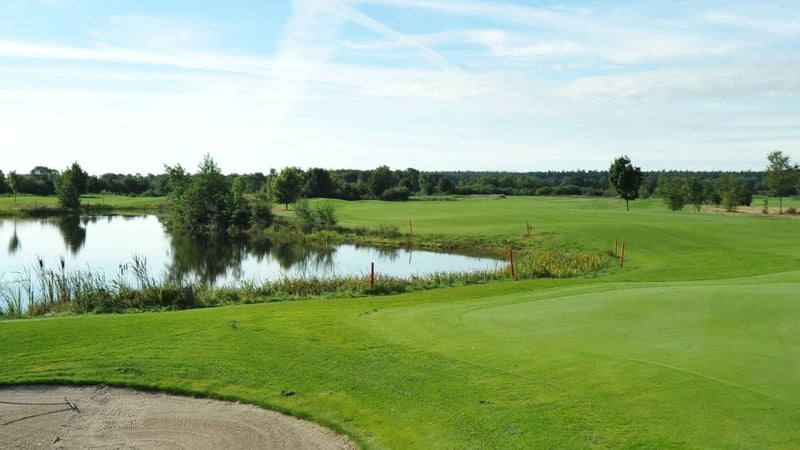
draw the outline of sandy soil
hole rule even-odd
[[[199,399],[100,386],[86,387],[34,386],[0,387],[0,447],[24,449],[39,448],[71,449],[78,448],[132,449],[356,449],[355,445],[345,438],[315,424],[249,405],[205,399]],[[64,399],[69,399],[78,409],[71,408]],[[30,405],[30,403],[54,403],[47,405]]]

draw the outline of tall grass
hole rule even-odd
[[[269,302],[307,298],[351,298],[381,295],[390,295],[414,291],[475,284],[511,279],[508,267],[468,272],[438,272],[416,275],[407,278],[377,275],[373,285],[368,274],[332,277],[305,275],[294,277],[285,276],[277,280],[246,280],[220,287],[164,276],[160,278],[153,276],[144,257],[134,256],[131,262],[120,265],[115,278],[109,279],[102,273],[88,269],[66,269],[63,258],[57,267],[50,268],[40,259],[31,267],[15,274],[14,278],[6,282],[0,281],[0,299],[6,305],[0,312],[7,317],[30,316],[60,313],[107,313],[131,311],[188,309],[232,304]],[[518,279],[571,277],[593,275],[607,266],[610,259],[598,253],[570,249],[534,251],[529,249],[520,253],[515,274]]]

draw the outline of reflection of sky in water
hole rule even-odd
[[[174,256],[169,237],[155,216],[124,217],[115,216],[92,219],[82,218],[79,231],[59,223],[57,219],[0,219],[0,280],[9,281],[26,268],[31,269],[41,256],[47,268],[57,268],[62,256],[68,269],[90,269],[103,272],[109,280],[116,279],[120,264],[131,263],[135,254],[144,257],[153,275],[160,279],[172,264]],[[402,277],[437,272],[459,272],[499,268],[504,262],[488,259],[421,251],[395,250],[382,250],[344,245],[331,251],[313,253],[303,261],[285,270],[273,255],[258,256],[248,253],[242,254],[238,271],[230,266],[224,275],[217,277],[217,284],[231,283],[237,279],[262,281],[279,279],[283,277],[326,277],[370,274],[370,263],[375,263],[376,274]],[[72,249],[64,240],[72,240]]]

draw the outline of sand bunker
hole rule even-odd
[[[252,448],[275,449],[356,449],[355,445],[347,439],[315,424],[249,405],[205,399],[199,399],[101,386],[86,387],[42,386],[22,386],[0,387],[0,435],[2,448],[83,448],[148,449],[237,449]],[[69,405],[64,399],[69,399],[78,410]]]

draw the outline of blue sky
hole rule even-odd
[[[61,170],[77,160],[88,172],[161,173],[165,163],[195,169],[205,153],[211,154],[225,173],[263,172],[288,166],[369,169],[385,164],[395,169],[532,171],[539,170],[607,169],[614,158],[625,153],[644,170],[763,170],[768,152],[778,150],[800,159],[800,1],[588,1],[576,2],[421,0],[170,1],[72,0],[0,0],[0,170],[26,172],[39,164]]]

